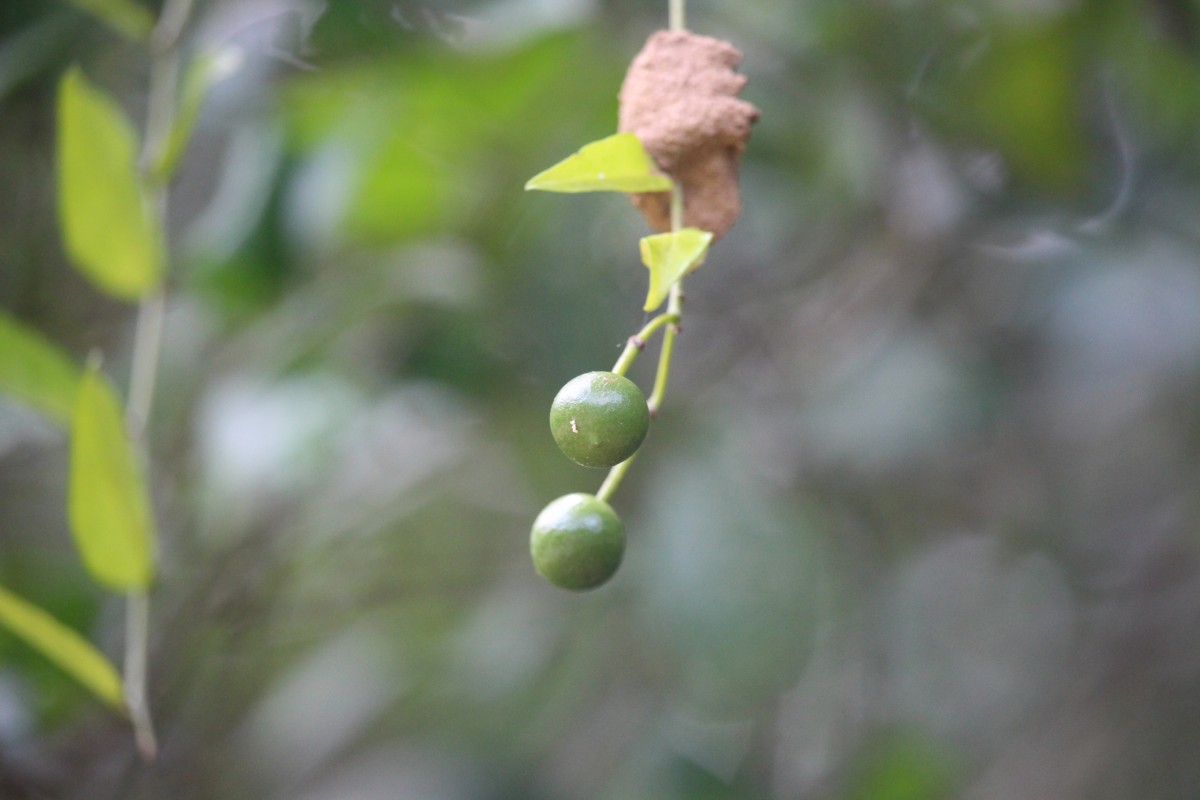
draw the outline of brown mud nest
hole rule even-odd
[[[712,232],[717,240],[733,226],[740,212],[738,163],[759,113],[755,106],[737,97],[747,79],[734,71],[743,58],[740,51],[727,42],[685,31],[663,31],[655,32],[631,63],[620,92],[619,131],[635,133],[660,168],[683,186],[685,206],[684,224]],[[670,192],[631,194],[631,198],[655,231],[670,230]]]

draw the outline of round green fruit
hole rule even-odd
[[[598,587],[611,578],[622,561],[625,545],[624,527],[616,514],[606,502],[586,493],[573,493],[558,498],[545,507],[533,524],[530,541],[532,559],[537,572],[556,586],[573,591],[584,591]]]
[[[583,466],[602,468],[611,467],[634,455],[649,430],[650,418],[646,400],[640,389],[630,380],[611,372],[596,371],[577,376],[562,387],[553,401],[549,419],[552,434],[559,447],[568,458]]]

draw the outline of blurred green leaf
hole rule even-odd
[[[658,172],[640,140],[633,133],[619,133],[584,146],[576,153],[530,179],[525,186],[526,190],[539,190],[570,193],[600,191],[639,192],[669,191],[673,185],[670,178]]]
[[[954,795],[954,783],[946,756],[926,741],[910,734],[891,733],[883,737],[869,748],[860,765],[860,770],[848,795],[848,800],[937,800]]]
[[[80,371],[66,356],[36,331],[24,325],[7,315],[0,313],[0,391],[11,395],[35,408],[65,427],[69,425],[79,385]]]
[[[70,525],[85,566],[96,582],[116,591],[146,590],[153,579],[153,518],[143,473],[130,446],[116,394],[99,369],[89,367],[82,379],[72,422],[68,507]]]
[[[213,86],[234,74],[241,66],[243,59],[242,51],[232,48],[199,54],[189,65],[183,81],[178,111],[164,146],[158,155],[152,170],[155,179],[160,183],[166,183],[174,173],[179,159],[188,145],[203,103]]]
[[[104,92],[91,85],[77,66],[70,67],[60,82],[58,101],[58,181],[60,222],[68,254],[73,262],[98,288],[121,299],[136,300],[152,289],[159,281],[162,265],[162,237],[159,223],[140,180],[136,164],[137,138],[130,124],[116,104]]]
[[[650,312],[659,307],[667,297],[671,287],[686,274],[699,266],[703,261],[713,237],[712,233],[693,228],[685,228],[677,231],[647,236],[640,240],[641,257],[650,272],[649,288],[644,310]]]
[[[148,41],[154,26],[154,18],[149,10],[130,0],[69,0],[73,5],[93,15],[124,35],[137,41]]]
[[[455,195],[460,188],[451,181],[445,158],[438,154],[434,154],[409,139],[406,131],[389,137],[376,151],[367,168],[360,173],[357,193],[350,204],[345,224],[350,233],[358,239],[370,241],[386,238],[390,234],[408,235],[435,229],[443,218],[450,216],[457,205]],[[454,143],[445,143],[445,147],[454,148]]]
[[[0,588],[0,623],[37,650],[105,702],[117,709],[124,709],[123,689],[117,671],[107,659],[78,633],[64,625],[40,608]]]
[[[1019,176],[1032,185],[1056,191],[1068,190],[1077,185],[1086,165],[1087,148],[1081,125],[1082,110],[1077,32],[1071,24],[1053,24],[998,33],[989,38],[981,54],[965,68],[951,63],[949,73],[931,79],[938,107],[932,114],[950,131],[999,150]]]
[[[611,121],[610,109],[588,102],[567,119],[559,113],[554,102],[562,96],[608,98],[623,66],[585,30],[550,35],[511,50],[469,52],[449,59],[441,48],[413,48],[366,60],[361,57],[329,69],[301,76],[288,85],[284,108],[288,146],[307,156],[306,177],[317,186],[306,185],[306,196],[326,197],[318,223],[332,221],[335,231],[356,244],[381,245],[454,229],[493,217],[498,201],[511,208],[511,193],[536,167],[536,152],[577,140]]]

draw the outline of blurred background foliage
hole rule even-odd
[[[631,539],[624,567],[609,587],[577,597],[544,585],[527,560],[528,525],[544,503],[568,491],[595,491],[601,475],[566,463],[547,434],[545,415],[557,387],[579,372],[608,367],[642,319],[641,220],[621,197],[524,195],[527,177],[615,127],[617,90],[628,60],[666,17],[666,4],[617,0],[199,0],[185,41],[192,52],[232,43],[245,61],[210,97],[172,193],[170,303],[150,457],[162,538],[161,579],[154,596],[150,689],[163,749],[155,765],[139,763],[126,725],[21,643],[0,634],[0,798],[499,799],[503,798],[1194,799],[1200,791],[1200,126],[1200,5],[1193,0],[691,0],[689,27],[737,43],[761,118],[744,160],[744,218],[689,282],[686,318],[665,411],[615,502]],[[54,213],[54,86],[74,62],[139,120],[145,105],[146,53],[72,7],[39,0],[4,0],[0,19],[0,306],[82,359],[96,347],[120,386],[127,376],[134,309],[100,296],[66,266]],[[116,657],[124,609],[86,580],[65,528],[65,437],[26,408],[0,404],[0,583],[49,609]],[[654,359],[647,353],[631,375],[648,387]]]

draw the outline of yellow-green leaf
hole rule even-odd
[[[79,385],[80,369],[66,356],[37,332],[0,312],[0,391],[10,395],[40,411],[57,423],[65,427],[69,425]]]
[[[147,590],[154,577],[154,541],[153,518],[143,472],[130,444],[116,395],[107,379],[95,367],[89,367],[83,375],[73,415],[68,494],[68,517],[78,550],[89,573],[101,585],[118,591]]]
[[[640,241],[641,256],[650,273],[649,288],[644,310],[649,312],[658,308],[667,297],[672,286],[685,275],[699,266],[703,261],[713,237],[712,233],[695,228],[684,228],[677,231],[644,237]]]
[[[58,101],[58,172],[59,214],[66,250],[75,266],[99,288],[121,299],[136,300],[151,291],[160,279],[163,255],[161,227],[137,170],[137,136],[119,108],[105,93],[90,84],[77,66],[69,69],[60,81]]]
[[[583,147],[580,151],[537,175],[528,181],[524,188],[560,192],[618,191],[623,192],[646,192],[669,191],[673,185],[670,178],[658,172],[640,140],[633,133],[619,133]]]
[[[121,681],[116,670],[109,660],[73,629],[67,627],[42,609],[0,588],[0,623],[43,655],[105,702],[122,711],[125,706]]]
[[[148,9],[129,0],[69,0],[73,5],[92,14],[119,32],[136,41],[148,41],[154,26],[154,17]]]

